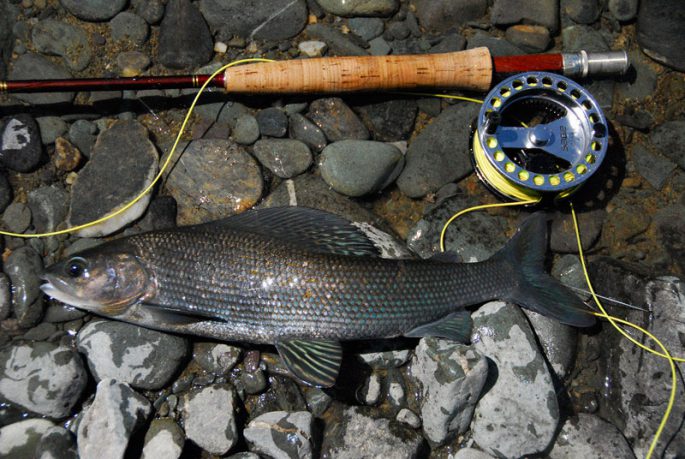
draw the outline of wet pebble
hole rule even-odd
[[[55,426],[52,422],[46,419],[29,419],[3,426],[0,430],[0,438],[3,440],[0,443],[0,456],[8,458],[25,459],[35,458],[36,449],[39,445],[43,435]]]
[[[182,0],[170,0],[166,6],[166,11],[160,25],[158,50],[157,54],[159,62],[166,67],[176,69],[190,68],[207,63],[213,55],[213,40],[204,18],[195,4]]]
[[[245,371],[241,373],[241,384],[246,393],[252,395],[262,393],[267,386],[267,381],[266,377],[264,373],[261,369],[257,369],[257,370],[253,372]]]
[[[183,431],[172,418],[159,418],[153,420],[145,436],[143,449],[141,459],[177,459],[181,454],[183,449],[185,438]]]
[[[36,325],[40,320],[43,314],[43,295],[40,289],[41,280],[40,276],[43,270],[43,263],[39,254],[32,247],[25,246],[14,249],[4,264],[3,270],[10,280],[12,287],[12,309],[20,327],[30,327]]]
[[[256,116],[256,119],[259,126],[259,129],[262,135],[272,137],[283,137],[287,131],[288,125],[288,120],[286,115],[282,109],[271,107],[259,111]]]
[[[9,75],[9,80],[36,79],[69,79],[73,77],[65,68],[52,62],[42,55],[30,53],[26,53],[18,57],[14,62]],[[75,93],[71,92],[54,92],[56,93],[16,94],[14,97],[28,103],[37,105],[52,104],[69,103],[74,99]]]
[[[0,164],[8,169],[19,172],[29,172],[37,168],[41,161],[42,149],[42,143],[39,129],[35,120],[31,115],[25,114],[19,114],[3,117],[0,121]]]
[[[382,19],[370,17],[354,17],[349,19],[348,24],[351,31],[363,39],[369,41],[381,35],[384,29],[384,23]]]
[[[28,206],[31,211],[33,227],[39,232],[47,232],[52,231],[66,219],[68,210],[68,194],[60,184],[45,186],[32,190],[28,195]]]
[[[495,0],[491,11],[491,15],[490,19],[493,25],[509,25],[523,22],[537,24],[545,26],[553,32],[558,30],[559,26],[559,8],[557,0],[541,0],[534,2],[530,2],[526,0]]]
[[[539,53],[546,50],[550,46],[551,40],[549,31],[546,27],[530,25],[515,25],[508,28],[505,35],[506,39],[522,50],[528,53]]]
[[[417,457],[422,446],[423,439],[415,430],[400,424],[391,428],[391,421],[383,418],[376,419],[370,415],[369,409],[354,407],[349,407],[343,412],[342,419],[338,424],[331,425],[327,423],[324,435],[325,440],[321,453],[342,459],[349,459],[363,457]]]
[[[124,77],[140,76],[151,64],[151,58],[146,54],[139,51],[129,51],[118,54],[116,60],[120,75]]]
[[[82,328],[77,337],[78,350],[86,356],[91,372],[96,380],[112,378],[137,388],[155,390],[164,387],[179,371],[189,353],[188,340],[179,336],[167,334],[121,322],[109,321],[92,321]]]
[[[31,341],[46,341],[58,331],[57,326],[52,323],[42,322],[41,323],[30,329],[23,335],[23,339]]]
[[[118,121],[108,129],[101,133],[93,149],[91,158],[80,172],[71,189],[70,213],[68,219],[69,226],[74,226],[95,220],[119,208],[141,193],[152,181],[157,171],[159,162],[157,150],[148,137],[147,128],[135,121]],[[77,234],[81,237],[88,237],[108,235],[122,228],[142,215],[150,202],[149,193],[133,206],[117,217],[81,230]],[[124,182],[119,178],[124,176],[128,178]]]
[[[421,428],[421,419],[413,412],[406,408],[402,408],[398,413],[396,417],[397,421],[405,424],[415,429]]]
[[[408,138],[414,127],[417,110],[418,110],[416,102],[412,99],[395,99],[386,101],[363,105],[357,107],[361,118],[370,129],[373,139],[387,142],[404,140]]]
[[[392,49],[385,39],[381,37],[377,37],[369,42],[369,54],[376,56],[382,56],[390,54]]]
[[[434,338],[423,338],[416,349],[409,374],[418,381],[421,392],[421,415],[424,435],[434,444],[441,444],[450,438],[463,433],[469,428],[474,409],[488,374],[488,365],[484,356],[479,352],[465,345]]]
[[[363,353],[358,355],[359,359],[368,365],[375,369],[388,368],[397,368],[402,366],[409,361],[412,355],[410,350],[406,349],[400,349],[398,350],[392,350],[377,352]]]
[[[52,159],[57,170],[63,172],[70,172],[76,169],[81,162],[82,156],[79,150],[67,140],[62,137],[58,137],[55,141],[55,150]]]
[[[132,0],[131,5],[135,14],[141,17],[149,24],[156,24],[163,18],[165,9],[162,0]]]
[[[639,174],[655,189],[660,191],[663,187],[673,171],[678,167],[673,161],[658,154],[653,153],[640,144],[634,144],[632,152],[632,159]]]
[[[522,50],[506,39],[495,37],[481,30],[477,30],[468,40],[467,49],[471,49],[481,47],[487,47],[490,51],[492,56],[504,56],[525,54]]]
[[[0,354],[0,394],[3,398],[19,405],[33,412],[53,418],[61,418],[69,415],[85,389],[87,381],[87,374],[80,356],[71,349],[46,342],[34,342],[36,343],[14,345],[3,350]]]
[[[2,217],[2,221],[6,226],[9,231],[16,233],[22,233],[28,229],[31,223],[31,210],[26,204],[19,202],[14,202],[5,209]]]
[[[235,123],[235,126],[233,130],[232,137],[235,142],[242,145],[251,145],[260,137],[260,131],[259,124],[256,118],[250,114],[243,114],[238,117]]]
[[[54,19],[46,19],[37,23],[32,30],[32,41],[35,48],[40,52],[49,55],[56,55],[62,57],[67,66],[72,70],[77,72],[85,69],[90,62],[92,55],[86,32],[82,28]]]
[[[177,204],[173,197],[164,195],[153,198],[144,216],[138,223],[138,225],[142,231],[147,231],[164,229],[168,229],[176,227]]]
[[[640,4],[637,20],[637,37],[639,45],[646,54],[656,61],[680,71],[685,71],[685,47],[680,45],[685,41],[685,17],[682,13],[682,6],[669,0],[642,0]]]
[[[76,120],[69,128],[68,137],[71,142],[78,147],[79,151],[87,157],[90,157],[92,149],[96,141],[98,129],[96,124],[87,120]]]
[[[326,43],[320,41],[312,40],[307,41],[303,41],[298,44],[298,48],[302,54],[308,57],[319,57],[323,56],[327,49]]]
[[[226,454],[236,443],[238,439],[234,410],[237,408],[234,391],[229,385],[212,385],[184,394],[181,404],[186,437],[211,454],[220,455]]]
[[[227,36],[236,35],[240,37],[261,40],[285,40],[298,34],[307,23],[307,6],[305,0],[275,0],[265,3],[258,0],[248,0],[241,2],[229,2],[218,0],[201,0],[199,4],[200,11],[214,33]]]
[[[60,426],[55,426],[46,430],[41,437],[35,451],[35,459],[78,459],[76,440],[73,434],[68,430]]]
[[[93,0],[88,2],[84,2],[77,0],[60,0],[61,5],[70,13],[80,19],[87,21],[98,21],[109,20],[126,7],[127,0]]]
[[[326,98],[316,100],[311,103],[309,109],[307,116],[324,132],[329,141],[347,140],[348,139],[365,140],[369,138],[369,132],[358,117],[341,98]]]
[[[13,193],[11,185],[4,171],[0,170],[0,212],[6,212],[10,205],[12,201]],[[15,226],[13,222],[9,221],[9,217],[3,217],[3,221],[11,226]],[[22,226],[20,222],[20,224],[16,226]]]
[[[572,20],[576,23],[589,25],[592,24],[598,20],[602,11],[602,6],[598,0],[561,0],[561,11],[567,15]]]
[[[55,116],[43,116],[35,118],[39,128],[41,136],[41,140],[44,145],[48,145],[54,142],[57,137],[62,136],[67,132],[68,128],[67,123],[59,117]]]
[[[576,234],[571,214],[567,213],[556,212],[551,225],[550,242],[550,250],[563,253],[578,253],[578,247],[576,239]],[[607,214],[603,209],[599,209],[586,212],[577,213],[577,218],[581,236],[582,236],[582,247],[585,252],[593,247],[599,239]]]
[[[496,369],[486,383],[493,386],[479,400],[475,410],[472,428],[473,437],[477,444],[487,452],[498,456],[517,457],[542,452],[554,438],[559,420],[559,409],[554,386],[550,374],[537,346],[535,337],[522,312],[515,306],[499,302],[491,302],[481,307],[473,314],[474,326],[472,341],[474,349],[491,359]]]
[[[250,208],[260,199],[263,188],[263,181],[260,168],[255,160],[244,148],[229,140],[211,139],[201,139],[189,143],[181,142],[178,147],[180,152],[184,150],[183,161],[179,161],[179,155],[172,159],[171,166],[166,185],[169,192],[175,199],[178,204],[178,225],[196,224],[229,216]]]
[[[619,21],[625,22],[633,20],[637,14],[638,10],[639,0],[609,0],[607,5],[610,13]]]
[[[133,13],[125,11],[120,13],[112,19],[109,23],[112,38],[116,41],[128,41],[137,46],[143,45],[147,40],[149,32],[147,22],[141,17]]]
[[[321,417],[329,407],[333,401],[332,397],[322,390],[317,388],[311,388],[306,392],[305,396],[308,410],[311,412],[314,417]]]
[[[669,259],[677,264],[681,270],[685,270],[685,206],[679,204],[675,204],[662,209],[657,212],[654,218],[654,222],[656,227],[657,239],[658,243],[667,251]]]
[[[397,184],[401,191],[409,197],[418,198],[437,190],[448,182],[461,179],[473,170],[470,158],[469,147],[469,132],[466,128],[477,115],[479,108],[477,104],[460,103],[445,110],[428,125],[410,144],[406,155],[406,166],[397,180]],[[464,128],[456,129],[457,125]]]
[[[631,448],[621,433],[615,426],[595,415],[580,413],[574,418],[570,418],[565,421],[549,454],[549,459],[564,459],[578,457],[590,459],[601,459],[610,457],[630,459],[636,457]]]
[[[609,47],[604,36],[600,31],[588,26],[582,25],[573,25],[563,29],[561,35],[564,52],[577,52],[584,49],[588,52],[600,52],[609,51]]]
[[[242,352],[240,348],[221,343],[205,342],[195,342],[193,345],[193,358],[202,368],[211,373],[219,376],[228,374],[238,362],[241,356]]]
[[[345,34],[333,27],[325,24],[310,24],[306,29],[307,35],[313,39],[319,40],[325,42],[328,46],[329,50],[337,55],[350,56],[363,56],[368,54],[366,50],[357,43],[351,40],[350,34]]]
[[[384,17],[390,15],[398,9],[399,5],[399,0],[354,0],[350,1],[344,0],[318,0],[319,5],[325,10],[330,13],[339,16],[347,17],[364,16],[380,16]]]
[[[656,127],[650,135],[650,140],[653,146],[662,154],[666,156],[676,163],[680,168],[685,170],[685,151],[681,148],[685,143],[685,120],[675,120],[665,122]]]
[[[416,15],[421,25],[425,28],[433,32],[445,32],[449,29],[456,27],[457,28],[462,24],[480,19],[486,12],[488,5],[487,0],[418,0],[415,2],[416,10]]]
[[[629,53],[628,57],[632,68],[631,72],[634,70],[635,75],[627,78],[627,81],[621,81],[616,84],[617,96],[628,99],[643,99],[653,95],[655,91],[657,82],[657,75],[648,58],[638,51],[634,51]]]
[[[404,166],[404,157],[401,151],[394,146],[381,142],[358,140],[345,140],[334,142],[325,147],[320,156],[319,166],[322,177],[334,190],[345,195],[355,197],[371,194],[381,190],[396,179]]]
[[[563,324],[556,320],[526,309],[522,309],[529,321],[539,342],[547,361],[559,379],[563,381],[569,376],[573,367],[575,361],[578,335],[577,328]]]
[[[129,387],[129,385],[112,379],[104,379],[98,383],[95,397],[92,404],[81,413],[77,431],[78,451],[80,459],[123,458],[130,438],[144,423],[152,411],[149,401]]]
[[[320,128],[307,118],[299,113],[292,113],[289,118],[289,137],[302,141],[314,151],[319,152],[326,146],[327,142],[326,137]]]
[[[285,457],[306,459],[314,457],[312,452],[314,448],[312,434],[313,417],[308,411],[294,412],[277,411],[263,414],[252,420],[246,427],[243,434],[251,450],[261,455],[277,458]]]
[[[60,323],[74,321],[80,319],[86,315],[84,311],[76,308],[60,304],[49,304],[45,311],[43,319],[44,322],[53,323]]]

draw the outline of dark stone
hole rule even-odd
[[[654,117],[650,111],[630,109],[626,109],[625,113],[615,116],[618,122],[625,126],[642,131],[647,131],[654,124]]]
[[[9,75],[9,80],[40,79],[69,79],[73,76],[64,68],[55,64],[46,58],[37,54],[28,53],[20,56],[14,62]],[[16,94],[13,96],[32,105],[70,103],[74,99],[75,93],[69,92],[54,92],[56,93]]]
[[[357,107],[359,113],[362,119],[369,128],[375,140],[384,141],[397,141],[406,139],[414,128],[417,110],[417,105],[415,99],[395,99],[387,101],[374,103]]]
[[[60,2],[67,11],[78,18],[87,21],[102,21],[110,19],[125,8],[128,0],[90,0],[86,2],[79,0],[60,0]]]
[[[674,162],[660,155],[652,153],[640,144],[634,144],[632,152],[632,159],[638,172],[649,182],[652,187],[659,191],[662,189],[666,181],[677,166]]]
[[[68,194],[60,184],[43,186],[28,193],[28,206],[31,210],[32,220],[34,227],[39,233],[53,231],[65,220],[68,210]]]
[[[165,7],[161,0],[133,0],[131,1],[134,13],[141,17],[149,24],[156,24],[164,17]]]
[[[619,21],[625,22],[633,20],[637,14],[638,8],[639,0],[609,0],[608,5],[609,12]]]
[[[413,198],[417,198],[436,191],[446,183],[463,178],[473,170],[470,158],[469,139],[470,134],[468,127],[479,111],[479,105],[470,103],[460,103],[445,110],[412,141],[406,154],[406,166],[397,181],[400,190],[408,196]]]
[[[254,155],[260,162],[265,167],[281,178],[290,178],[300,174],[307,170],[312,162],[312,155],[307,145],[299,140],[291,139],[263,139],[256,142],[253,148]]]
[[[322,24],[312,24],[306,27],[306,32],[311,38],[323,41],[328,45],[330,52],[336,55],[363,56],[369,53],[358,45],[351,41],[349,35],[344,34],[338,30],[328,25]]]
[[[37,168],[40,164],[42,152],[42,143],[39,129],[37,124],[33,117],[27,114],[20,114],[5,117],[0,120],[0,164],[9,169],[19,172],[29,172]]]
[[[85,120],[77,120],[69,127],[69,140],[78,148],[81,153],[87,157],[90,157],[91,151],[97,138],[97,133],[98,129],[95,123]]]
[[[346,0],[318,0],[319,5],[325,10],[332,14],[345,17],[364,16],[389,16],[397,10],[399,6],[399,0],[354,0],[350,1]]]
[[[444,53],[451,52],[460,51],[464,49],[466,45],[466,39],[462,36],[458,34],[453,33],[447,35],[436,45],[431,48],[430,53]]]
[[[481,47],[487,47],[493,56],[498,56],[517,55],[524,54],[523,50],[504,39],[494,37],[483,31],[476,31],[476,33],[469,38],[468,41],[467,49],[471,49]]]
[[[576,52],[583,50],[590,52],[600,52],[609,51],[609,47],[603,34],[599,31],[588,26],[580,25],[574,25],[563,29],[561,34],[564,52]]]
[[[252,114],[243,114],[236,119],[235,126],[233,130],[233,140],[237,143],[243,145],[249,145],[255,142],[260,137],[260,130],[258,121]]]
[[[341,98],[325,98],[323,99],[318,99],[311,103],[307,116],[324,132],[329,141],[335,141],[349,139],[365,140],[369,138],[369,133],[367,129],[357,116],[345,103]]]
[[[40,320],[43,314],[43,294],[40,288],[42,282],[40,278],[43,271],[43,263],[39,254],[32,247],[25,246],[13,250],[3,267],[4,272],[9,276],[12,287],[12,303],[14,314],[17,319],[19,326],[27,328],[36,325]]]
[[[536,1],[522,0],[495,0],[491,12],[491,22],[495,25],[510,25],[524,22],[542,25],[547,27],[553,33],[557,33],[559,26],[559,5],[558,0],[540,0]]]
[[[581,24],[592,24],[598,20],[602,11],[602,5],[596,0],[561,0],[561,10],[575,22]]]
[[[4,171],[0,170],[0,213],[4,212],[9,205],[12,201],[13,194],[12,189],[6,174]]]
[[[274,107],[261,110],[257,113],[256,117],[261,134],[265,136],[276,137],[282,137],[286,134],[288,127],[288,119],[285,113],[279,108]]]
[[[556,252],[567,253],[578,253],[578,250],[572,216],[567,213],[557,212],[554,216],[551,227],[550,242],[550,249]],[[599,239],[606,216],[606,212],[602,209],[585,212],[577,213],[578,222],[582,239],[582,246],[584,251],[591,249]]]
[[[69,459],[78,459],[76,443],[76,439],[72,433],[63,427],[56,426],[47,430],[42,436],[36,448],[35,457],[40,458]]]
[[[2,1],[0,4],[0,80],[6,79],[7,73],[7,67],[9,63],[15,39],[13,32],[17,14],[17,10],[15,6],[11,5],[6,1]]]
[[[681,273],[685,273],[685,206],[676,204],[658,211],[654,219],[657,231],[657,239],[664,248],[673,262],[679,267]]]
[[[682,145],[685,145],[685,120],[675,120],[666,122],[656,127],[651,133],[650,138],[652,145],[661,153],[669,158],[676,163],[683,169],[685,169],[685,150]]]
[[[467,22],[477,20],[485,15],[488,4],[487,0],[415,0],[414,4],[416,8],[416,15],[421,25],[430,31],[435,32],[444,32],[450,29],[457,28]]]
[[[542,26],[524,25],[515,25],[508,28],[506,32],[506,39],[527,53],[538,53],[544,51],[549,47],[551,39],[549,31],[546,27]]]
[[[76,71],[84,70],[90,62],[91,58],[91,50],[86,32],[80,28],[55,19],[46,19],[35,25],[32,31],[32,42],[36,50],[44,54],[60,56],[71,70]]]
[[[166,8],[166,12],[160,26],[158,53],[158,58],[161,64],[167,67],[177,69],[189,68],[207,63],[213,57],[213,40],[204,18],[195,5],[188,0],[170,0]]]
[[[112,38],[117,41],[126,40],[137,46],[143,45],[147,40],[149,32],[147,23],[142,17],[130,12],[121,12],[109,22]]]
[[[381,35],[384,29],[384,24],[383,20],[379,18],[357,17],[349,19],[348,24],[351,31],[363,39],[368,41]]]
[[[685,29],[685,11],[680,3],[669,0],[641,0],[637,24],[637,38],[642,50],[654,60],[680,71],[685,71]]]
[[[199,8],[213,32],[228,36],[234,35],[245,38],[278,41],[293,37],[299,33],[305,25],[307,20],[307,6],[305,0],[276,0],[265,2],[258,0],[200,0]]]
[[[175,200],[172,196],[158,196],[152,200],[145,214],[139,223],[140,227],[143,231],[148,231],[174,228],[176,226],[177,204]]]
[[[306,117],[298,113],[294,113],[290,115],[289,122],[289,136],[303,142],[316,152],[320,152],[325,147],[327,143],[326,137],[322,130]]]

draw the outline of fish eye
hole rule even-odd
[[[68,262],[66,266],[66,274],[73,278],[76,278],[81,276],[86,272],[87,268],[87,263],[84,259],[79,257],[75,257]]]

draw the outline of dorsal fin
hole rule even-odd
[[[205,224],[212,227],[223,226],[233,229],[246,231],[287,242],[303,249],[317,252],[344,255],[371,256],[379,257],[379,250],[361,230],[348,221],[336,215],[315,209],[300,207],[278,207],[274,208],[253,209],[225,219]]]

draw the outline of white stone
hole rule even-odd
[[[218,53],[223,54],[227,52],[228,46],[225,42],[218,41],[214,43],[214,51]]]
[[[26,448],[34,448],[44,433],[55,425],[51,421],[44,419],[30,419],[3,426],[0,430],[0,458],[22,457],[19,452]]]
[[[421,427],[421,419],[413,412],[406,408],[402,408],[398,413],[396,417],[397,421],[406,424],[415,429]]]
[[[619,430],[612,424],[594,415],[584,413],[580,413],[577,418],[570,418],[565,422],[560,431],[553,447],[549,454],[549,459],[572,459],[576,458],[591,459],[617,458],[634,459],[635,456],[630,446]]]
[[[298,48],[302,53],[309,57],[319,57],[323,55],[327,49],[327,44],[323,42],[319,41],[304,41],[298,44]]]
[[[250,445],[250,449],[263,456],[275,458],[289,458],[312,459],[312,426],[313,418],[312,414],[306,411],[296,412],[276,411],[266,413],[257,417],[248,424],[243,433],[244,437]]]
[[[228,385],[211,385],[190,393],[183,396],[182,409],[182,414],[184,421],[186,436],[200,447],[213,454],[218,455],[226,454],[236,443],[238,438],[234,412],[236,408],[234,391]]]

